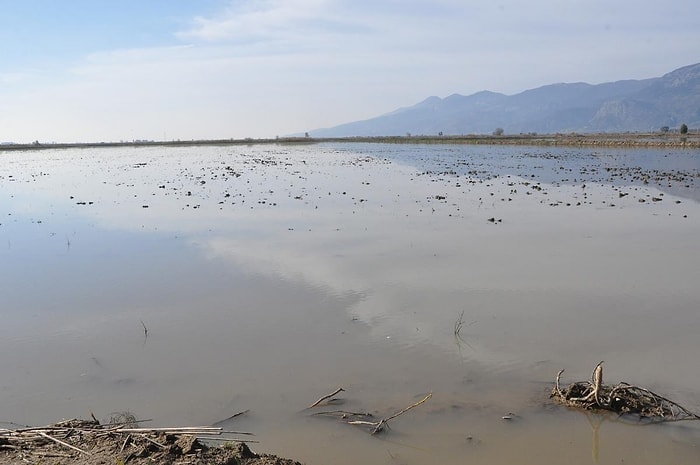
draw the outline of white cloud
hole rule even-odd
[[[0,85],[7,86],[20,83],[26,81],[30,75],[26,73],[16,72],[11,73],[0,73]]]
[[[179,38],[206,41],[228,41],[248,44],[261,41],[297,38],[323,30],[327,33],[333,30],[323,26],[328,23],[337,25],[341,22],[332,12],[333,2],[326,0],[276,0],[234,2],[219,16],[211,18],[196,17],[191,28],[178,34]]]
[[[484,2],[440,1],[251,0],[232,2],[218,14],[195,18],[182,31],[174,33],[178,41],[170,46],[99,51],[59,69],[40,70],[32,77],[12,68],[0,76],[0,118],[5,139],[33,140],[41,135],[53,140],[159,138],[166,132],[181,138],[218,137],[268,137],[363,119],[416,103],[431,95],[468,94],[482,90],[512,93],[555,82],[585,81],[590,83],[657,76],[697,60],[697,33],[690,15],[661,15],[652,7],[641,7],[630,0],[615,2],[594,1]],[[681,11],[691,6],[684,0],[675,6]]]

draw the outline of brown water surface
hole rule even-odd
[[[688,151],[557,149],[548,148],[357,144],[290,146],[82,149],[0,154],[0,319],[0,421],[42,425],[70,416],[109,418],[111,412],[128,410],[159,425],[217,425],[256,433],[254,448],[315,464],[581,463],[694,464],[700,460],[700,426],[693,422],[654,425],[624,422],[612,416],[578,413],[553,404],[548,396],[558,369],[566,368],[563,382],[585,380],[598,361],[605,360],[605,382],[626,381],[652,389],[700,412],[700,302],[698,237],[700,232],[700,153]],[[303,408],[338,387],[346,389],[335,408],[387,416],[433,393],[431,400],[391,422],[388,434],[370,436],[365,430],[313,415]],[[464,324],[457,339],[453,329],[462,314]],[[250,412],[233,420],[221,421],[248,408]]]

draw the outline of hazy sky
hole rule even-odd
[[[420,101],[432,95],[469,94],[485,89],[509,94],[556,82],[599,82],[656,77],[682,66],[700,62],[700,4],[695,0],[676,0],[667,4],[654,0],[118,0],[0,0],[0,141],[95,141],[108,140],[272,137],[373,117]]]

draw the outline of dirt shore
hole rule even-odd
[[[67,420],[46,427],[11,429],[0,429],[0,465],[26,464],[59,465],[168,465],[176,463],[180,465],[301,465],[296,461],[271,455],[254,453],[245,443],[236,441],[224,441],[221,446],[211,446],[191,434],[181,434],[174,432],[125,427],[118,425],[101,425],[95,421]]]

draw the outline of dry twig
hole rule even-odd
[[[146,428],[121,428],[114,430],[114,432],[121,433],[137,433],[160,432],[167,434],[219,434],[222,432],[222,428],[209,426],[196,426],[192,427],[168,427]]]
[[[432,393],[429,394],[419,401],[377,422],[375,422],[360,420],[349,421],[346,423],[353,425],[370,426],[372,427],[371,434],[373,435],[378,433],[384,430],[384,427],[388,427],[388,421],[389,421],[397,417],[422,404],[432,397]]]
[[[70,444],[53,437],[49,435],[42,431],[39,431],[36,433],[45,438],[55,442],[65,447],[75,450],[79,452],[87,455],[91,455],[90,453]]]
[[[333,400],[334,396],[335,396],[341,392],[342,392],[346,391],[342,388],[338,388],[338,389],[331,393],[320,398],[315,402],[306,408],[309,409],[314,408],[326,400]]]
[[[333,411],[326,411],[314,413],[313,415],[318,416],[334,416],[344,420],[348,418],[355,417],[361,417],[370,418],[374,416],[370,413],[362,412],[353,412],[341,410],[337,410]]]
[[[248,408],[247,410],[241,411],[230,416],[222,420],[217,421],[214,425],[222,424],[240,416],[242,416],[246,414],[250,411]]]

